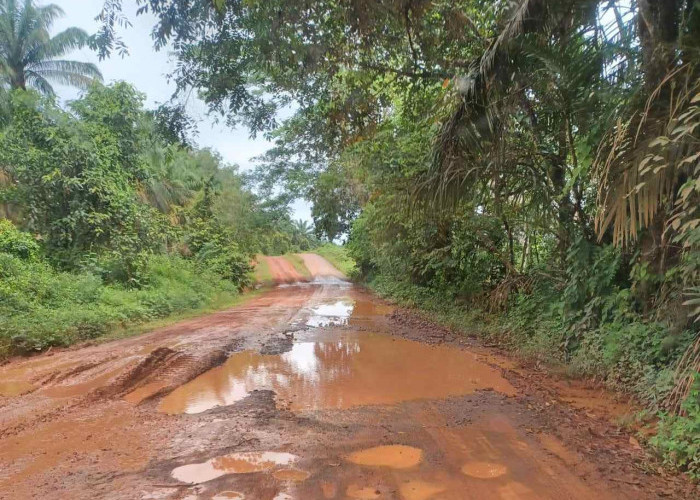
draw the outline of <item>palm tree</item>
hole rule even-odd
[[[36,6],[33,0],[0,0],[0,72],[11,88],[34,88],[45,94],[53,94],[54,90],[49,82],[85,88],[97,80],[102,81],[102,75],[94,64],[69,60],[59,59],[73,50],[83,47],[88,42],[89,36],[85,31],[74,27],[69,28],[52,37],[49,32],[55,20],[65,14],[57,5]]]
[[[304,237],[310,237],[313,232],[313,228],[311,224],[307,221],[302,219],[297,219],[299,220],[291,221],[295,232]]]

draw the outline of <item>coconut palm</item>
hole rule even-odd
[[[33,0],[0,0],[0,71],[11,88],[34,88],[45,94],[54,94],[51,82],[82,88],[86,88],[96,80],[101,80],[102,76],[94,64],[62,59],[67,53],[84,46],[88,42],[89,36],[86,32],[78,28],[72,27],[53,36],[50,35],[50,29],[56,19],[64,15],[63,10],[56,5],[37,6]]]

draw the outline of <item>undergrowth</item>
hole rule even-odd
[[[40,259],[25,260],[8,253],[0,253],[0,357],[39,351],[52,346],[66,346],[76,342],[97,338],[117,329],[148,322],[174,314],[203,308],[216,303],[223,304],[233,301],[239,293],[237,285],[192,261],[173,256],[152,256],[145,265],[144,278],[147,284],[138,289],[130,289],[118,284],[104,284],[99,277],[89,273],[59,272]]]

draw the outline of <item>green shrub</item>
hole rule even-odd
[[[223,246],[217,242],[209,242],[204,244],[196,256],[197,261],[201,267],[207,269],[212,272],[233,283],[240,289],[250,285],[250,275],[252,268],[249,262],[250,258],[241,252],[236,244],[231,242]]]
[[[28,262],[8,253],[0,253],[0,356],[42,350],[52,346],[63,346],[104,335],[117,328],[162,318],[177,312],[199,309],[218,301],[232,299],[238,294],[238,284],[222,277],[214,270],[200,267],[196,262],[178,257],[161,255],[150,257],[144,265],[143,274],[145,285],[137,289],[131,289],[121,284],[104,284],[100,277],[87,272],[61,272],[54,269],[46,262],[39,260]]]
[[[39,252],[39,245],[30,233],[19,231],[8,219],[0,219],[0,252],[13,255],[22,259],[28,260],[36,258]]]
[[[700,377],[696,373],[693,387],[683,405],[685,412],[684,416],[663,415],[659,423],[657,435],[651,438],[650,443],[662,456],[665,464],[679,470],[688,472],[694,479],[700,479]]]

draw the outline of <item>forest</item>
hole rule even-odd
[[[564,367],[571,376],[593,379],[614,390],[633,395],[646,408],[637,418],[659,423],[650,443],[668,465],[700,477],[700,16],[698,0],[264,0],[136,0],[137,7],[107,0],[100,16],[101,30],[50,50],[85,43],[105,59],[136,50],[121,39],[133,15],[152,14],[154,47],[174,53],[179,94],[172,103],[147,111],[138,91],[125,82],[103,86],[89,68],[67,67],[65,79],[85,87],[83,96],[62,109],[39,72],[8,80],[1,96],[0,203],[0,352],[26,352],[105,334],[119,326],[230,300],[247,285],[255,254],[278,255],[336,241],[355,263],[352,277],[400,304],[416,308],[452,328],[477,335],[543,367]],[[193,88],[215,115],[275,142],[248,175],[190,142],[192,123],[177,102]],[[298,197],[310,201],[314,230],[291,219],[289,206]],[[34,29],[46,29],[51,17],[37,7]],[[9,43],[7,13],[2,11],[0,47]],[[279,119],[279,110],[292,108],[291,118]],[[8,60],[2,68],[9,75],[17,74]]]
[[[13,73],[25,75],[0,89],[0,356],[32,352],[94,338],[120,328],[151,321],[174,313],[230,304],[250,282],[254,254],[280,254],[307,249],[318,243],[305,222],[293,222],[285,205],[252,194],[249,180],[232,165],[225,164],[216,152],[198,148],[191,139],[195,123],[185,115],[181,106],[165,104],[153,110],[144,109],[144,95],[125,81],[103,86],[98,69],[86,63],[50,60],[88,42],[88,34],[73,28],[49,38],[48,30],[59,12],[55,6],[37,7],[4,1],[0,15],[3,54],[19,52]],[[48,80],[84,88],[83,96],[61,107]],[[22,18],[10,19],[7,12],[17,12]]]

